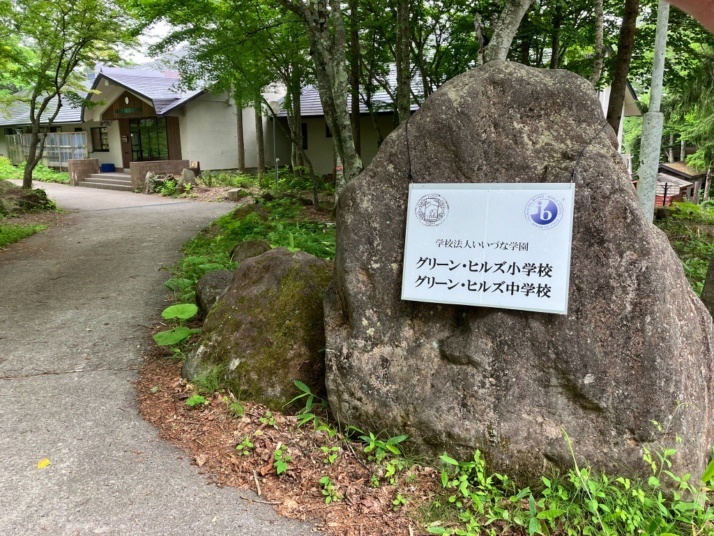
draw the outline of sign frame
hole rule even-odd
[[[410,183],[407,210],[411,212],[413,207],[412,202],[413,198],[425,190],[441,190],[449,192],[463,190],[523,191],[548,194],[556,192],[569,196],[570,213],[562,218],[568,217],[568,221],[562,223],[566,225],[567,238],[566,271],[564,285],[565,290],[564,307],[551,308],[546,310],[541,307],[532,307],[484,304],[463,301],[456,299],[452,301],[445,301],[441,299],[433,299],[404,297],[409,296],[407,280],[407,259],[411,258],[409,248],[415,246],[418,241],[412,240],[417,216],[407,213],[402,275],[401,299],[405,301],[490,308],[564,315],[568,314],[570,277],[572,254],[572,238],[575,210],[575,183]],[[427,226],[433,225],[422,221]]]

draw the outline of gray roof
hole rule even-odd
[[[182,90],[179,86],[180,79],[177,71],[164,71],[146,70],[138,68],[134,69],[102,67],[94,82],[93,89],[98,86],[102,77],[152,102],[157,115],[163,115],[202,94],[204,90]]]
[[[316,117],[325,116],[317,87],[310,85],[303,89],[300,101],[301,113],[302,117]],[[378,111],[389,112],[393,112],[393,100],[383,88],[371,95],[371,101]],[[396,93],[396,70],[392,70],[387,78],[387,82],[392,92]],[[411,82],[412,92],[418,95],[423,93],[423,89],[421,83],[415,77]],[[369,110],[360,97],[360,114],[368,114]],[[413,102],[410,107],[413,112],[419,109],[419,105]],[[347,95],[347,108],[351,110],[351,96]],[[278,117],[286,117],[287,113],[284,109],[278,113]],[[284,99],[280,99],[281,106]]]
[[[0,127],[30,125],[30,107],[28,103],[20,101],[15,101],[6,108],[0,107]],[[75,107],[64,101],[53,123],[54,124],[82,123],[82,111],[80,107]],[[57,107],[58,99],[52,99],[41,119],[41,123],[47,123],[49,117],[51,117]]]
[[[183,105],[202,94],[202,90],[185,91],[178,88],[179,74],[175,71],[162,71],[150,70],[139,66],[133,69],[101,67],[93,81],[86,81],[87,90],[97,88],[103,78],[151,101],[158,115],[163,115]],[[0,127],[29,125],[29,104],[20,101],[16,101],[6,108],[0,108]],[[64,102],[53,124],[83,123],[83,108],[72,106]],[[43,124],[51,116],[57,105],[56,98],[48,107],[47,111],[43,115]]]

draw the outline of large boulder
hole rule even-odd
[[[221,367],[227,384],[238,396],[265,404],[276,409],[281,408],[297,394],[293,381],[300,380],[310,386],[315,393],[324,393],[324,328],[322,303],[332,275],[332,267],[328,262],[303,252],[291,253],[285,249],[280,248],[246,260],[236,269],[229,287],[211,310],[203,326],[204,333],[195,352],[188,357],[184,367],[184,375],[190,379],[208,368]]]
[[[616,148],[615,135],[605,123],[597,96],[587,81],[566,71],[540,70],[498,61],[453,78],[427,100],[421,110],[387,139],[369,168],[345,188],[339,198],[336,277],[326,299],[326,382],[331,408],[340,421],[366,429],[410,434],[413,448],[431,455],[446,451],[463,456],[480,447],[494,466],[523,477],[541,474],[545,465],[567,466],[573,462],[563,432],[572,438],[574,452],[596,468],[636,474],[643,471],[642,447],[675,446],[674,470],[700,475],[709,456],[713,432],[712,319],[688,285],[679,262],[665,236],[645,219]],[[569,314],[562,315],[401,301],[400,296],[409,170],[417,183],[568,183],[574,175],[576,185]]]

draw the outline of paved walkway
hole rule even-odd
[[[280,518],[267,506],[240,499],[255,495],[209,485],[178,449],[159,439],[156,430],[138,416],[133,385],[147,331],[165,305],[162,285],[169,273],[161,268],[177,261],[181,244],[212,220],[232,208],[226,204],[188,202],[137,194],[38,183],[60,206],[72,211],[59,225],[0,252],[0,506],[0,535],[87,535],[91,534],[152,535],[311,535],[313,527]],[[42,458],[50,458],[51,466],[39,471],[35,464]]]

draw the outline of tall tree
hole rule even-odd
[[[534,0],[508,0],[505,6],[499,16],[495,26],[493,35],[484,52],[484,61],[505,60],[507,57],[512,43],[522,19],[532,4]]]
[[[594,63],[589,81],[597,88],[601,77],[604,64],[605,49],[604,44],[604,9],[603,0],[593,0],[593,5],[595,17]]]
[[[613,69],[613,76],[607,112],[607,120],[614,131],[618,132],[622,116],[623,106],[627,89],[628,77],[637,28],[637,19],[639,12],[639,0],[625,0],[625,6],[615,62]]]
[[[9,29],[12,35],[16,36],[18,46],[10,48],[8,60],[13,66],[15,79],[23,90],[12,96],[13,100],[25,102],[29,107],[29,119],[31,126],[31,137],[23,180],[23,188],[31,189],[34,169],[41,160],[44,151],[45,135],[68,100],[77,105],[85,100],[87,91],[78,68],[84,65],[92,65],[98,62],[109,63],[119,61],[120,57],[116,50],[117,46],[134,42],[127,31],[132,25],[120,1],[89,0],[1,0],[0,15],[0,26]]]
[[[361,172],[363,165],[355,147],[347,101],[349,90],[349,80],[346,57],[346,34],[341,2],[337,0],[315,0],[305,4],[302,0],[276,0],[280,5],[297,15],[304,23],[309,35],[311,44],[310,51],[314,64],[315,74],[326,121],[333,135],[333,143],[338,161],[336,182],[338,193],[347,182],[353,179]]]

